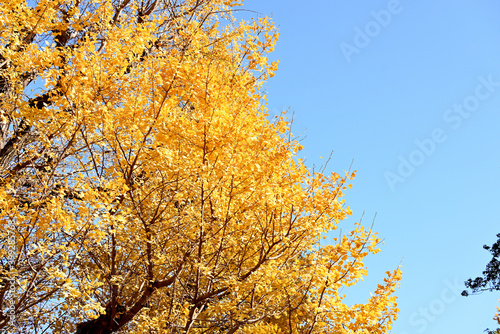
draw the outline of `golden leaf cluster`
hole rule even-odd
[[[285,115],[269,120],[262,85],[277,70],[277,62],[269,62],[266,55],[272,51],[279,35],[267,17],[239,23],[233,14],[242,1],[202,0],[7,0],[0,2],[0,232],[1,244],[0,331],[17,334],[22,328],[34,333],[279,333],[387,333],[398,312],[394,293],[401,276],[399,269],[391,272],[366,303],[350,306],[343,302],[342,288],[358,283],[367,273],[362,260],[370,253],[376,253],[380,240],[370,231],[357,224],[353,231],[325,245],[319,243],[324,235],[337,227],[350,212],[341,197],[353,173],[325,175],[309,170],[297,155],[302,146],[292,138]]]

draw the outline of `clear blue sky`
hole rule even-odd
[[[348,1],[246,0],[244,7],[264,15],[271,15],[281,34],[273,59],[280,59],[279,71],[266,85],[271,112],[276,114],[288,108],[295,113],[294,134],[305,132],[304,151],[309,165],[320,165],[333,149],[334,155],[328,170],[341,172],[349,168],[351,161],[358,174],[345,199],[353,211],[352,222],[360,219],[365,210],[364,223],[369,226],[376,213],[375,229],[385,241],[382,252],[368,259],[369,277],[354,289],[347,291],[352,301],[362,302],[382,279],[384,271],[396,268],[402,259],[404,277],[398,294],[401,314],[393,329],[395,334],[436,333],[482,333],[485,328],[496,328],[493,319],[500,293],[484,293],[478,296],[460,297],[464,279],[479,276],[490,258],[482,244],[492,244],[500,230],[500,4],[492,0],[453,0]],[[247,13],[240,16],[249,18],[258,14]]]

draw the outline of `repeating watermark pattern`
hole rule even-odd
[[[387,170],[384,175],[390,189],[394,192],[398,184],[402,183],[415,172],[416,168],[424,163],[435,152],[438,145],[444,143],[448,138],[445,128],[439,127],[433,129],[428,137],[423,139],[416,139],[414,142],[416,148],[407,155],[398,157],[398,168],[394,171]],[[457,130],[461,125],[464,119],[469,118],[480,106],[481,102],[490,98],[500,85],[500,81],[494,81],[491,73],[487,77],[483,76],[478,77],[479,82],[476,86],[474,92],[463,99],[462,103],[455,104],[444,112],[442,117],[444,122],[450,126],[452,130]]]
[[[12,226],[8,225],[6,229],[7,235],[7,265],[3,267],[8,271],[3,283],[8,285],[8,288],[6,292],[6,295],[14,296],[15,292],[15,287],[16,281],[14,276],[15,274],[15,255],[17,252],[16,237],[16,233]],[[9,319],[9,323],[15,328],[19,330],[19,328],[15,314],[15,298],[9,298],[7,304],[7,310],[6,314]]]
[[[428,328],[430,324],[438,319],[438,316],[442,315],[446,310],[447,306],[459,298],[463,289],[463,283],[459,282],[456,277],[452,282],[446,279],[443,283],[444,287],[441,291],[438,297],[434,298],[425,305],[420,307],[408,317],[408,323],[413,328],[411,332],[406,331],[397,333],[400,334],[405,334],[424,333]]]
[[[399,0],[390,0],[387,4],[386,9],[377,10],[372,10],[370,13],[372,20],[368,21],[362,27],[356,26],[353,28],[354,32],[354,36],[351,43],[341,42],[339,46],[344,57],[348,63],[350,63],[354,54],[360,54],[362,50],[369,46],[373,39],[375,39],[382,31],[385,28],[391,23],[394,16],[400,14],[403,10],[403,6]]]

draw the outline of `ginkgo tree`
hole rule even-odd
[[[237,333],[387,333],[398,313],[394,292],[401,277],[400,269],[392,270],[364,304],[346,305],[342,288],[354,285],[366,275],[363,257],[378,250],[379,238],[360,224],[343,236],[320,244],[327,232],[335,229],[350,212],[341,197],[354,173],[326,175],[309,170],[297,155],[302,147],[291,135],[286,117],[268,118],[262,86],[278,67],[265,56],[272,51],[278,35],[268,18],[237,22],[233,13],[242,2],[233,0],[4,0],[0,2],[0,260],[0,331],[7,333]]]

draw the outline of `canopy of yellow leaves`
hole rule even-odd
[[[366,275],[363,258],[377,251],[378,237],[361,226],[326,245],[320,245],[320,238],[336,227],[350,212],[341,198],[352,173],[326,175],[310,171],[296,155],[303,147],[291,137],[285,116],[269,120],[261,87],[277,68],[277,63],[269,62],[266,54],[273,50],[278,34],[267,17],[247,22],[237,22],[232,14],[241,1],[203,0],[8,0],[0,2],[0,220],[1,254],[0,329],[13,334],[26,327],[30,332],[73,333],[372,333],[387,333],[398,312],[393,294],[401,275],[399,269],[389,273],[365,304],[345,305],[342,288],[356,283]]]

